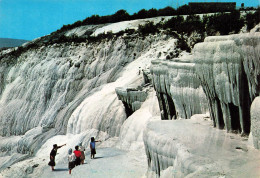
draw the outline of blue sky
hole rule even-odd
[[[121,9],[125,9],[130,15],[142,9],[149,9],[154,8],[159,9],[167,6],[171,6],[175,8],[190,2],[215,2],[212,0],[172,0],[0,0],[0,38],[11,38],[31,40],[38,37],[49,34],[63,26],[63,24],[70,24],[78,20],[82,20],[94,14],[103,15],[110,15]],[[237,2],[238,7],[243,1],[246,6],[259,6],[259,0],[235,0],[231,1],[227,0],[224,1],[218,0],[218,2]]]

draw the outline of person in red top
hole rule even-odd
[[[79,146],[75,146],[75,150],[74,153],[76,157],[75,164],[76,166],[80,165],[81,161],[80,156],[81,158],[81,151],[79,150]]]

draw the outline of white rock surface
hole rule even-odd
[[[74,43],[56,44],[35,49],[30,49],[17,58],[11,58],[5,55],[0,62],[0,135],[4,138],[0,140],[1,155],[0,171],[4,170],[4,175],[7,175],[14,170],[19,175],[19,170],[15,170],[17,162],[20,161],[19,165],[29,169],[28,172],[37,171],[38,168],[46,164],[53,144],[67,144],[57,157],[57,162],[63,161],[66,156],[68,148],[71,148],[80,143],[88,147],[89,138],[93,136],[104,141],[105,146],[115,146],[129,150],[143,148],[142,137],[142,132],[146,122],[152,114],[144,108],[147,115],[144,116],[140,107],[140,114],[131,117],[132,122],[128,122],[125,127],[126,131],[120,131],[126,119],[123,103],[117,98],[115,91],[115,87],[127,87],[138,86],[143,83],[143,77],[139,73],[139,68],[144,69],[149,68],[151,62],[159,52],[171,50],[173,38],[167,38],[161,35],[152,35],[144,38],[127,38],[121,37],[109,41],[105,40],[93,43]],[[32,165],[27,165],[27,161],[21,161],[31,156],[34,163],[40,165],[32,169]],[[121,144],[116,138],[126,138]],[[13,169],[4,169],[12,165]],[[45,158],[45,162],[37,161]],[[135,133],[130,132],[134,128]],[[165,57],[166,53],[160,57]]]
[[[142,105],[140,109],[135,112],[129,117],[127,119],[122,126],[119,138],[120,142],[118,147],[127,150],[142,150],[144,149],[143,138],[143,131],[146,126],[147,122],[149,122],[149,120],[151,120],[155,119],[154,117],[159,115],[160,113],[158,102],[155,93],[151,88],[147,99]]]
[[[225,131],[216,129],[212,127],[212,123],[208,120],[207,115],[196,115],[187,120],[163,121],[150,121],[147,126],[144,133],[144,139],[146,151],[148,158],[148,177],[173,177],[235,177],[239,178],[246,177],[260,177],[259,167],[260,159],[259,151],[247,145],[247,139],[235,134],[227,133]]]
[[[44,178],[48,177],[63,178],[67,178],[71,177],[76,178],[86,177],[99,178],[107,177],[112,178],[122,178],[143,177],[147,168],[145,157],[145,153],[139,151],[135,151],[127,152],[113,147],[109,148],[105,147],[97,147],[96,159],[90,159],[90,154],[89,150],[86,151],[86,155],[85,164],[76,167],[72,170],[72,174],[70,176],[68,170],[68,165],[67,160],[63,160],[57,163],[55,167],[55,171],[51,171],[50,167],[46,165],[48,161],[40,158],[29,159],[23,162],[18,163],[14,165],[10,168],[2,172],[5,178],[24,177],[35,177]],[[58,156],[61,154],[60,152]]]
[[[256,97],[251,106],[251,129],[253,140],[254,147],[257,149],[260,149],[260,97],[258,97],[260,96]]]
[[[247,133],[249,115],[243,114],[244,105],[249,107],[250,100],[243,100],[250,95],[251,101],[259,92],[259,33],[251,33],[238,36],[234,35],[225,37],[210,37],[195,49],[196,60],[200,59],[194,66],[194,60],[187,56],[171,61],[162,60],[175,49],[176,39],[160,34],[143,37],[119,37],[112,40],[102,40],[98,42],[91,42],[55,44],[34,49],[29,49],[18,57],[5,55],[12,51],[1,51],[0,70],[0,165],[1,177],[37,177],[68,176],[61,171],[54,175],[50,173],[47,165],[50,151],[55,143],[59,145],[66,143],[68,144],[59,150],[56,159],[59,169],[64,170],[67,165],[66,157],[68,149],[80,143],[88,148],[90,137],[94,136],[98,140],[102,140],[101,145],[97,144],[98,148],[105,148],[100,153],[106,158],[91,162],[88,167],[82,166],[74,176],[81,177],[88,170],[87,176],[91,177],[108,175],[112,177],[141,177],[146,169],[143,139],[148,157],[148,169],[147,176],[176,177],[202,177],[231,175],[235,177],[243,176],[259,176],[256,170],[260,162],[257,151],[248,147],[243,138],[209,127],[211,121],[197,120],[160,121],[159,114],[163,115],[163,119],[172,119],[174,115],[171,111],[173,102],[180,118],[188,118],[195,113],[206,113],[208,110],[206,106],[205,96],[199,83],[202,81],[202,85],[211,106],[211,113],[215,126],[222,127],[218,114],[224,113],[226,130],[234,130],[238,128],[238,120],[230,121],[230,108],[238,107],[244,117],[240,117],[240,124],[243,132]],[[139,109],[127,118],[122,102],[118,100],[115,90],[118,87],[129,88],[138,86],[143,83],[142,75],[138,75],[141,69],[149,70],[151,61],[160,58],[153,63],[154,83],[158,95],[162,94],[158,104],[154,91],[148,87],[148,96]],[[148,20],[138,20],[98,26],[86,26],[73,29],[67,32],[65,36],[83,36],[95,30],[94,36],[101,33],[114,32],[130,28],[134,29],[140,24],[144,24]],[[163,18],[154,18],[153,23],[159,23]],[[107,164],[103,170],[97,166]],[[97,172],[93,171],[92,166],[98,167]],[[245,78],[247,85],[241,85]],[[144,134],[142,130],[148,125]],[[130,173],[131,168],[136,171]],[[237,170],[238,165],[242,169]],[[251,170],[242,172],[241,170]],[[118,170],[122,171],[121,175]]]
[[[196,44],[193,51],[196,71],[201,82],[209,103],[211,116],[214,122],[214,125],[219,128],[224,128],[228,131],[237,131],[243,134],[249,134],[250,130],[250,106],[253,100],[259,92],[260,58],[260,33],[248,33],[246,34],[231,35],[225,36],[207,37],[203,43]]]
[[[152,61],[151,72],[153,80],[153,84],[156,91],[162,113],[162,119],[166,119],[170,120],[174,117],[175,118],[184,118],[188,119],[195,114],[208,113],[208,103],[206,97],[200,84],[200,81],[197,77],[195,70],[195,65],[191,56],[186,55],[180,58],[175,59],[171,60],[158,60]]]
[[[96,36],[102,33],[112,32],[113,33],[117,33],[121,31],[123,31],[127,29],[133,29],[137,30],[139,25],[143,25],[147,23],[148,22],[154,22],[152,23],[156,24],[160,22],[163,22],[171,18],[171,16],[167,16],[163,17],[159,17],[153,18],[141,19],[128,21],[124,21],[110,24],[108,24],[103,27],[96,29],[92,36]]]
[[[121,100],[124,105],[127,116],[129,116],[134,112],[140,108],[142,104],[146,99],[148,94],[148,92],[141,89],[131,88],[125,88],[119,87],[115,89],[118,99]],[[142,88],[140,85],[139,88]]]

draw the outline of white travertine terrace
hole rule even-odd
[[[151,72],[153,80],[153,84],[156,91],[162,113],[162,119],[170,120],[174,117],[175,118],[183,118],[187,119],[195,114],[199,114],[208,112],[208,104],[204,93],[199,80],[195,71],[195,64],[190,56],[186,56],[171,60],[158,60],[152,61]]]
[[[259,83],[260,69],[260,33],[250,33],[246,34],[241,34],[225,36],[209,37],[205,39],[205,42],[195,45],[193,52],[196,71],[209,102],[211,114],[215,126],[219,128],[224,128],[228,131],[236,130],[242,133],[249,134],[250,130],[250,106],[254,98],[259,95],[260,87]]]
[[[144,140],[148,163],[148,177],[217,177],[221,176],[234,177],[259,177],[260,173],[256,167],[260,162],[259,152],[248,145],[247,139],[234,134],[228,133],[222,130],[216,130],[213,126],[221,129],[225,129],[229,132],[235,131],[247,135],[252,132],[254,146],[259,150],[259,109],[260,79],[260,33],[250,33],[246,34],[212,37],[206,38],[204,42],[195,45],[192,55],[186,60],[160,60],[152,61],[151,72],[153,75],[153,80],[162,113],[161,119],[171,119],[170,111],[175,111],[182,114],[186,112],[194,114],[195,109],[188,111],[181,105],[195,105],[202,109],[201,101],[203,97],[196,97],[199,99],[191,100],[201,92],[194,90],[199,88],[205,92],[207,101],[209,105],[210,114],[213,122],[208,120],[208,116],[191,116],[195,119],[187,120],[161,121],[150,121],[147,126],[144,132]],[[250,117],[250,106],[251,108],[251,120]],[[188,118],[186,114],[184,118]]]
[[[257,150],[248,147],[246,139],[237,135],[213,128],[212,126],[230,131],[237,131],[247,135],[251,130],[255,147],[259,149],[259,124],[260,64],[259,60],[260,48],[260,33],[254,33],[205,38],[205,42],[196,45],[192,55],[187,55],[171,60],[164,60],[168,54],[176,49],[176,40],[162,33],[145,37],[131,36],[116,37],[111,40],[103,39],[98,42],[66,43],[49,45],[28,49],[17,56],[8,55],[13,50],[1,51],[0,56],[0,170],[6,169],[5,175],[22,175],[17,177],[27,177],[26,172],[20,171],[19,166],[31,169],[40,160],[46,159],[53,143],[61,144],[67,143],[66,147],[58,152],[57,163],[66,161],[67,148],[72,148],[77,144],[88,145],[91,136],[104,140],[102,144],[106,146],[117,145],[120,149],[131,150],[141,150],[140,155],[145,148],[148,160],[148,177],[166,177],[205,177],[229,175],[235,177],[244,176],[260,176],[255,169],[260,163]],[[65,32],[66,36],[80,36],[92,31],[94,36],[104,32],[115,32],[127,28],[130,24],[134,28],[139,25],[133,21],[105,25],[101,28],[94,26],[84,26]],[[128,93],[123,89],[139,86],[144,82],[139,70],[146,71],[150,68],[153,84],[155,91],[147,85],[146,92],[138,92]],[[117,93],[123,102],[130,104],[133,112],[128,118],[123,103],[118,99]],[[208,119],[208,115],[203,115],[204,118],[191,119],[194,115],[209,112],[212,120]],[[32,165],[31,160],[22,161],[29,157],[34,160]],[[143,24],[146,20],[142,20],[139,24]],[[158,23],[163,19],[157,18]],[[11,166],[10,170],[5,168]]]
[[[1,53],[0,66],[0,134],[2,137],[0,141],[1,156],[0,159],[1,163],[0,170],[8,167],[19,161],[32,156],[46,156],[54,143],[61,144],[61,141],[67,143],[71,148],[75,144],[81,143],[87,146],[90,136],[94,136],[106,140],[111,137],[118,138],[116,137],[126,138],[126,134],[131,133],[131,128],[135,128],[136,133],[132,133],[131,139],[124,141],[124,145],[130,145],[137,140],[139,145],[142,145],[142,131],[146,122],[150,117],[150,115],[140,118],[136,115],[139,118],[134,122],[128,122],[127,126],[124,131],[120,130],[127,117],[125,113],[124,105],[117,97],[115,90],[116,87],[140,86],[143,82],[143,76],[138,74],[139,68],[146,69],[150,66],[151,60],[155,58],[160,51],[168,51],[175,47],[174,39],[159,35],[151,36],[144,37],[144,39],[132,37],[126,38],[120,37],[109,40],[105,39],[98,42],[67,43],[48,45],[37,48],[29,49],[23,52],[17,57]],[[131,126],[137,122],[142,122],[139,127]],[[63,156],[66,156],[67,152],[65,148]],[[64,158],[57,158],[58,161]],[[133,115],[131,120],[135,119]],[[160,57],[165,57],[164,54]]]
[[[253,138],[253,143],[255,148],[260,149],[260,97],[258,97],[260,96],[256,97],[251,106],[250,115],[251,113],[251,130]]]
[[[141,104],[146,100],[148,93],[144,92],[146,91],[139,90],[135,88],[125,88],[119,87],[115,89],[118,99],[122,101],[125,107],[126,114],[129,115],[130,115],[141,107]]]
[[[191,119],[168,121],[170,120],[158,121],[150,121],[147,126],[144,132],[144,140],[147,156],[148,168],[147,177],[158,177],[167,178],[172,177],[177,178],[188,177],[186,178],[201,177],[205,178],[210,177],[260,177],[259,167],[260,161],[259,151],[248,145],[246,140],[238,135],[221,130],[212,127],[212,122],[204,117],[206,115],[194,115]]]

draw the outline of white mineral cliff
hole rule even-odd
[[[224,128],[229,131],[234,130],[247,134],[250,132],[250,106],[253,100],[259,93],[259,77],[260,73],[259,69],[260,65],[259,57],[260,53],[260,33],[247,33],[249,34],[244,34],[206,38],[204,43],[197,44],[194,48],[194,55],[196,72],[201,80],[202,85],[210,104],[211,117],[213,118],[215,125],[219,128]]]
[[[0,69],[1,84],[0,93],[0,128],[1,170],[11,166],[10,170],[6,169],[3,174],[7,176],[14,172],[22,176],[26,175],[26,171],[17,172],[15,163],[32,156],[34,164],[47,165],[49,153],[54,143],[60,144],[68,143],[57,158],[57,162],[62,161],[66,158],[67,150],[80,143],[87,147],[91,136],[104,141],[103,146],[113,146],[118,141],[118,137],[125,138],[121,144],[119,139],[118,145],[125,149],[143,149],[142,132],[146,123],[158,109],[158,105],[152,104],[153,110],[144,106],[144,112],[132,114],[125,124],[127,117],[123,103],[118,98],[115,89],[119,87],[138,87],[144,83],[143,75],[139,73],[140,69],[149,69],[150,63],[160,52],[165,54],[161,55],[163,59],[175,47],[175,39],[161,35],[151,35],[143,38],[133,37],[120,37],[109,40],[105,39],[98,42],[66,43],[49,45],[36,48],[31,48],[21,53],[18,57],[2,53]],[[142,89],[149,94],[148,103],[154,91],[148,85]],[[34,162],[40,158],[46,159],[44,163],[40,162]],[[36,168],[25,162],[24,167]],[[130,132],[134,128],[136,132]]]
[[[162,113],[162,119],[166,119],[169,120],[179,118],[189,118],[195,114],[199,114],[208,112],[208,103],[206,97],[200,84],[200,80],[199,80],[195,71],[195,64],[190,56],[184,56],[178,59],[168,60],[158,60],[152,61],[151,71],[153,80],[154,87],[156,91]]]
[[[223,176],[232,177],[259,177],[260,174],[258,166],[260,162],[259,151],[252,148],[247,139],[231,133],[226,133],[222,130],[215,130],[212,126],[232,132],[239,133],[243,136],[247,135],[251,132],[252,134],[254,146],[259,149],[259,108],[260,80],[260,33],[250,33],[244,34],[214,37],[207,37],[204,42],[195,45],[192,55],[184,60],[179,59],[162,61],[160,60],[152,61],[152,69],[154,84],[162,113],[161,119],[170,119],[179,112],[183,118],[188,118],[195,113],[200,113],[207,111],[203,105],[205,98],[200,94],[203,88],[209,107],[211,122],[207,115],[193,116],[191,120],[157,121],[150,121],[147,126],[144,132],[144,138],[146,153],[148,161],[148,177],[219,177]],[[250,117],[250,106],[251,108],[251,120]],[[176,111],[172,115],[171,111]]]
[[[247,136],[251,131],[255,147],[259,149],[259,119],[260,69],[259,55],[260,51],[260,33],[254,33],[206,38],[205,42],[196,45],[191,55],[185,54],[181,57],[170,60],[165,60],[167,55],[175,52],[177,40],[162,33],[140,37],[136,34],[116,36],[92,41],[49,43],[38,43],[42,39],[37,39],[19,48],[0,52],[0,176],[9,177],[49,177],[54,175],[44,171],[48,169],[49,153],[55,143],[59,145],[68,144],[60,150],[55,162],[59,165],[67,166],[67,150],[80,143],[88,148],[90,137],[94,136],[98,140],[103,140],[97,147],[102,148],[100,153],[109,157],[88,164],[87,166],[113,163],[118,166],[122,166],[122,173],[119,177],[143,176],[148,166],[146,177],[194,177],[231,176],[235,177],[252,176],[260,176],[256,166],[260,163],[259,151],[249,146],[246,138],[213,127],[234,131]],[[66,37],[78,36],[82,37],[87,33],[93,38],[99,34],[110,32],[117,32],[123,29],[135,29],[140,24],[145,24],[146,20],[135,21],[104,25],[79,27],[65,32]],[[138,170],[132,174],[126,171],[127,165],[117,163],[117,159],[131,162],[130,168]],[[83,170],[77,167],[78,173],[74,177],[93,176],[92,171],[85,175]],[[111,171],[114,167],[110,165],[103,168]],[[99,169],[101,178],[107,174]],[[163,18],[156,18],[153,22],[158,23]],[[65,173],[59,172],[57,176],[64,177]],[[148,165],[145,164],[145,151]],[[112,177],[117,175],[111,172]],[[150,69],[151,75],[147,74]]]

